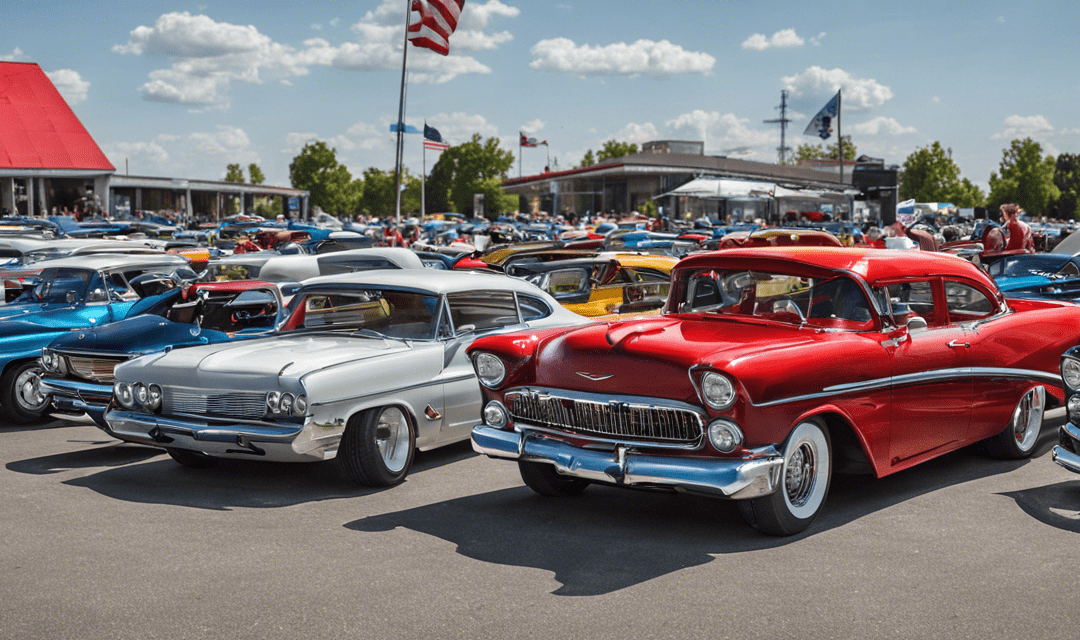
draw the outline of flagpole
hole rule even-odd
[[[426,169],[426,143],[422,143],[422,164],[421,187],[421,221],[423,221],[426,214],[425,191]],[[426,120],[425,122],[425,131],[426,129]]]
[[[406,0],[406,23],[403,47],[403,59],[399,100],[399,109],[398,113],[395,170],[395,183],[396,199],[395,210],[397,227],[401,226],[401,178],[403,155],[404,115],[404,97],[405,93],[409,27],[411,18],[411,0]]]
[[[519,131],[519,178],[523,177],[522,176],[522,136]]]
[[[839,89],[837,96],[837,120],[838,142],[838,148],[840,167],[840,182],[843,183],[844,179],[844,173],[843,160],[844,156],[843,151],[842,124],[842,89]]]

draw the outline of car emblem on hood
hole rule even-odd
[[[592,381],[600,381],[608,379],[613,377],[613,374],[592,374],[584,372],[576,372],[576,374]]]

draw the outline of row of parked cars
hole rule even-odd
[[[681,491],[737,500],[748,523],[766,533],[785,535],[805,530],[822,510],[833,474],[858,473],[885,476],[979,441],[995,457],[1020,458],[1032,455],[1048,408],[1067,405],[1070,418],[1052,458],[1080,473],[1080,353],[1067,350],[1080,343],[1080,306],[1064,301],[1006,297],[985,270],[951,255],[823,246],[737,247],[683,258],[610,254],[588,257],[489,261],[484,273],[426,267],[420,256],[402,249],[375,249],[296,257],[294,272],[273,255],[245,254],[216,264],[222,270],[205,282],[187,277],[188,262],[175,256],[106,254],[44,262],[32,285],[0,310],[0,402],[9,421],[24,424],[51,412],[86,413],[113,438],[162,448],[183,466],[208,467],[221,458],[287,461],[336,460],[345,476],[365,485],[390,486],[406,478],[415,453],[471,438],[474,450],[494,458],[516,460],[524,483],[543,496],[570,496],[593,484]]]

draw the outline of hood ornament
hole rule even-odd
[[[578,375],[591,381],[600,381],[612,378],[614,374],[591,374],[586,372],[582,372],[574,372]]]

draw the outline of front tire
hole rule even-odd
[[[831,441],[827,430],[817,420],[799,423],[789,436],[783,450],[783,463],[780,486],[773,494],[757,498],[738,501],[744,520],[756,529],[769,535],[784,536],[793,535],[807,529],[819,513],[827,495],[831,480]]]
[[[1013,412],[1008,425],[1002,432],[986,441],[987,449],[993,457],[1001,459],[1025,459],[1031,455],[1041,432],[1045,408],[1045,387],[1037,386],[1028,390],[1020,400]]]
[[[411,468],[415,451],[415,432],[407,414],[399,407],[389,406],[369,410],[350,418],[338,449],[337,458],[344,474],[351,480],[359,484],[375,487],[393,486],[403,481]]]
[[[11,366],[0,378],[0,402],[4,409],[5,417],[11,422],[17,424],[27,424],[42,420],[49,411],[50,397],[41,394],[38,385],[43,371],[38,361],[34,360]]]
[[[190,468],[201,469],[211,468],[217,465],[217,459],[202,453],[184,449],[172,448],[166,448],[166,451],[172,459],[183,466]]]
[[[537,462],[518,460],[519,470],[522,479],[527,486],[539,495],[550,497],[567,497],[581,494],[591,483],[587,480],[563,475],[558,473],[553,465]]]

